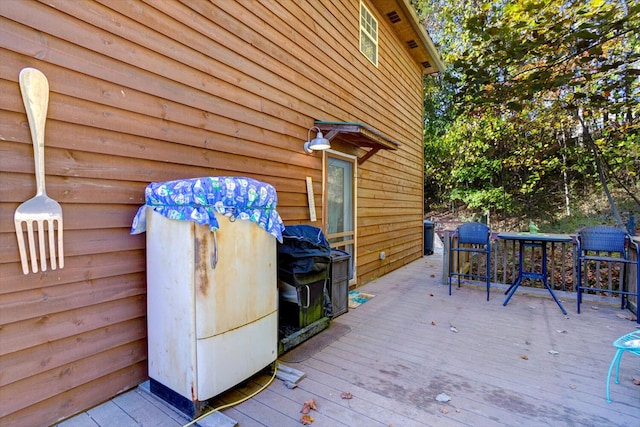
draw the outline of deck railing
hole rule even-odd
[[[598,289],[619,290],[621,274],[626,274],[625,289],[634,293],[637,285],[637,264],[628,265],[625,271],[622,263],[609,263],[598,262],[591,265],[585,279],[591,289],[583,294],[583,300],[615,304],[620,304],[621,295],[614,292],[598,292]],[[577,273],[575,260],[576,254],[576,244],[575,237],[571,243],[553,242],[547,243],[547,283],[556,291],[568,292],[563,297],[569,296],[576,291]],[[497,232],[492,240],[491,255],[491,282],[496,284],[511,285],[518,275],[518,243],[513,240],[497,239]],[[474,254],[462,253],[459,264],[456,258],[452,259],[452,269],[459,272],[486,272],[486,265],[484,257]],[[523,268],[528,271],[541,271],[541,253],[537,249],[524,247],[523,252]],[[444,230],[439,233],[444,243],[443,283],[448,284],[449,268],[449,241],[455,230]],[[545,288],[540,281],[524,280],[520,288],[521,292],[526,288]],[[638,302],[632,294],[629,298],[630,309],[638,315]],[[636,261],[639,255],[633,245],[629,256]],[[635,237],[636,241],[640,242],[640,237]]]

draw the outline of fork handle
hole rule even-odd
[[[44,151],[44,136],[49,97],[49,86],[46,76],[39,70],[32,68],[25,68],[20,71],[19,78],[19,82],[23,101],[26,110],[34,151],[34,155],[37,195],[46,195],[45,182]]]

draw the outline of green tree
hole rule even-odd
[[[425,78],[425,194],[439,194],[426,201],[431,204],[460,201],[463,206],[482,210],[500,208],[507,214],[513,214],[520,207],[561,206],[578,193],[591,191],[598,185],[607,192],[610,184],[627,191],[631,198],[638,189],[638,116],[640,46],[638,36],[640,5],[638,1],[583,1],[534,0],[479,2],[467,2],[461,7],[439,0],[413,2],[450,67],[442,76]],[[450,159],[437,157],[450,152]],[[436,172],[438,165],[449,170]]]

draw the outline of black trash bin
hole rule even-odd
[[[347,252],[336,249],[331,249],[331,267],[330,272],[331,282],[330,292],[331,304],[331,317],[334,318],[348,311],[348,302],[349,282],[351,269],[350,264],[351,255]]]
[[[432,221],[424,220],[423,226],[424,242],[424,255],[429,255],[433,254],[434,250],[434,236],[435,232],[434,228],[434,224]]]

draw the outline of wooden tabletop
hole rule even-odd
[[[498,239],[511,240],[533,241],[546,242],[572,242],[572,236],[568,234],[540,233],[518,232],[502,232],[497,235]]]

